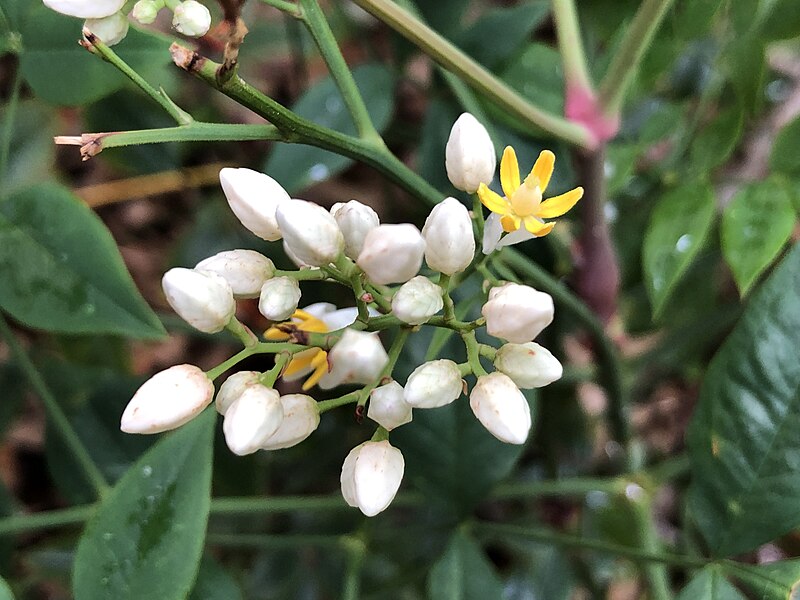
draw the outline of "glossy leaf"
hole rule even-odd
[[[67,190],[57,184],[44,184],[17,192],[0,205],[0,293],[0,307],[27,326],[63,333],[109,333],[144,339],[160,338],[164,331],[158,319],[138,292],[126,269],[113,238],[98,217]]]
[[[742,583],[745,588],[752,592],[753,597],[763,600],[797,600],[800,587],[800,560],[794,559],[755,566],[744,564],[730,565],[726,567],[732,576]]]
[[[721,574],[719,570],[713,567],[706,567],[697,573],[678,595],[676,600],[745,600],[744,596]]]
[[[775,171],[791,175],[796,175],[800,174],[800,116],[782,128],[776,137],[773,145],[770,157],[770,167]]]
[[[769,40],[788,39],[800,35],[800,11],[795,0],[774,0],[769,7],[770,12],[762,22],[760,28],[762,36]]]
[[[558,114],[563,114],[564,98],[564,80],[560,56],[557,50],[544,44],[532,43],[517,57],[510,64],[501,74],[501,78],[510,85],[515,88],[525,97],[536,99],[536,104],[543,109]]]
[[[5,196],[23,188],[52,178],[54,174],[55,145],[53,143],[53,137],[56,133],[57,116],[54,110],[46,106],[43,102],[35,100],[25,100],[18,106],[16,117],[12,125],[10,146],[13,150],[10,154],[6,173],[0,196]]]
[[[134,465],[104,500],[99,510],[89,522],[78,546],[75,561],[73,586],[75,597],[84,600],[142,600],[148,598],[163,600],[178,600],[187,596],[193,585],[202,553],[210,502],[211,464],[215,411],[209,410],[199,417],[163,438]]]
[[[205,555],[201,562],[195,585],[188,600],[243,600],[242,592],[235,580],[209,555]]]
[[[689,161],[691,170],[699,175],[703,174],[724,163],[733,151],[741,134],[743,121],[741,111],[737,108],[731,108],[721,113],[707,126],[698,133],[692,142]]]
[[[292,195],[311,185],[327,179],[342,171],[353,163],[352,159],[310,146],[290,144],[280,144],[272,151],[265,164],[265,172],[275,179]],[[323,126],[348,134],[356,134],[356,129],[342,98],[331,78],[327,77],[307,90],[293,107],[293,111]],[[393,112],[393,95],[394,79],[392,73],[384,66],[373,63],[353,68],[353,75],[376,128],[382,132],[388,124]]]
[[[645,273],[645,279],[655,319],[661,315],[674,288],[704,244],[713,224],[715,213],[715,202],[713,192],[706,182],[693,182],[685,184],[666,193],[659,201],[652,214],[643,245],[643,265]]]
[[[762,272],[772,263],[791,236],[796,220],[794,209],[787,184],[778,178],[772,178],[767,180],[751,184],[740,190],[726,207],[722,217],[721,232],[722,251],[742,295],[746,294]]]
[[[503,586],[493,567],[488,561],[479,544],[470,536],[459,530],[451,538],[444,553],[431,568],[428,579],[428,597],[432,600],[481,600],[501,598],[503,594]]]
[[[0,578],[0,600],[14,600],[14,596],[11,589],[7,583],[4,579]]]
[[[697,408],[688,431],[687,440],[693,475],[689,498],[691,513],[713,554],[723,556],[746,552],[800,525],[800,409],[800,251],[799,247],[791,251],[751,299],[741,320],[712,361],[704,380]]]

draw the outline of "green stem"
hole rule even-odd
[[[7,172],[11,145],[14,134],[15,121],[22,81],[21,67],[17,61],[14,72],[9,99],[4,110],[5,116],[3,124],[2,139],[0,142],[0,198],[5,195],[5,192],[8,188]]]
[[[480,362],[480,345],[478,344],[474,330],[472,331],[462,333],[461,336],[466,348],[468,362],[475,376],[478,377],[488,374]]]
[[[275,382],[280,375],[286,365],[290,360],[292,356],[292,353],[286,352],[276,355],[274,367],[259,376],[259,382],[260,384],[270,388],[274,386]]]
[[[441,289],[441,293],[443,302],[443,314],[445,322],[452,322],[456,320],[454,302],[449,292],[451,285],[451,276],[443,273],[441,273],[439,279],[438,284]]]
[[[632,437],[628,415],[627,398],[622,379],[621,367],[616,348],[606,334],[602,324],[585,304],[543,269],[520,253],[511,249],[504,249],[499,256],[499,260],[507,263],[538,289],[548,293],[561,305],[574,315],[590,333],[596,342],[598,360],[601,366],[601,384],[606,389],[609,403],[608,412],[613,436],[621,445],[625,453],[629,469],[632,465],[633,455],[631,447]],[[502,263],[495,262],[496,269],[502,277],[516,279],[513,272],[509,271]]]
[[[96,53],[115,67],[157,103],[175,120],[178,125],[187,125],[193,122],[193,118],[185,111],[176,105],[167,95],[163,89],[156,90],[110,48],[99,39],[84,28],[84,36],[90,50]]]
[[[598,97],[600,105],[607,114],[619,114],[624,97],[638,69],[641,60],[672,1],[673,0],[643,0],[626,32],[625,36],[613,57],[599,88],[599,93]]]
[[[287,13],[297,18],[301,17],[300,16],[299,7],[293,2],[288,1],[284,0],[259,0],[263,3],[267,5]]]
[[[646,552],[657,555],[663,551],[662,545],[658,537],[653,521],[651,503],[645,491],[641,490],[642,498],[631,498],[630,503],[634,517],[636,532],[638,539],[638,545]],[[672,596],[669,583],[669,577],[664,565],[659,563],[644,563],[643,568],[644,574],[648,582],[653,600],[669,600]]]
[[[628,481],[618,478],[606,479],[577,477],[559,480],[550,480],[527,482],[514,482],[501,484],[496,487],[491,497],[499,500],[521,498],[533,498],[543,496],[584,496],[592,492],[603,492],[614,495],[623,493]]]
[[[367,548],[363,541],[359,538],[352,536],[345,536],[341,538],[341,543],[346,552],[346,558],[343,589],[342,594],[342,600],[358,600],[361,598],[360,591],[360,586],[361,574],[364,560],[367,554]]]
[[[373,285],[366,283],[365,286],[366,290],[372,295],[374,301],[378,306],[380,310],[387,314],[391,312],[392,308],[391,301],[386,298],[383,292]]]
[[[249,328],[245,326],[234,316],[225,328],[239,339],[245,347],[251,347],[258,344],[258,339]]]
[[[78,435],[37,369],[17,340],[4,317],[0,313],[0,334],[5,340],[13,356],[25,375],[34,391],[38,394],[44,405],[51,423],[82,471],[86,480],[92,487],[97,497],[102,499],[109,490],[109,486],[104,476],[94,461]]]
[[[6,535],[64,526],[84,523],[93,515],[98,505],[87,505],[55,510],[39,513],[10,516],[0,519],[0,535]]]
[[[323,271],[316,268],[305,268],[298,270],[275,270],[273,277],[289,277],[299,281],[324,280],[328,278],[328,275]]]
[[[689,568],[701,568],[714,561],[667,553],[658,553],[650,552],[626,545],[611,543],[600,540],[588,539],[582,536],[558,532],[544,527],[539,527],[480,522],[472,526],[473,531],[487,538],[501,540],[507,537],[517,537],[538,542],[582,550],[592,550],[630,559],[635,561],[664,563]]]
[[[307,345],[294,344],[283,342],[260,342],[245,348],[222,363],[206,372],[207,377],[213,381],[243,360],[255,354],[290,352],[300,351],[308,348]]]
[[[299,0],[302,11],[302,20],[306,25],[321,54],[353,120],[360,138],[373,140],[377,144],[382,144],[383,140],[375,128],[364,101],[351,72],[342,54],[338,44],[322,11],[317,0]]]
[[[211,545],[245,548],[274,549],[285,549],[300,548],[308,546],[337,547],[341,545],[340,536],[334,535],[290,534],[221,534],[209,533],[206,538],[206,542]]]
[[[522,121],[525,126],[540,129],[560,139],[584,148],[591,148],[591,137],[586,129],[582,126],[545,111],[533,105],[482,66],[420,20],[391,0],[354,0],[356,4],[363,8],[388,25],[417,46],[439,64],[456,74],[465,82],[505,111]]]
[[[570,84],[577,85],[586,90],[592,90],[593,86],[589,76],[585,52],[583,46],[574,0],[552,0],[553,12],[557,33],[558,44],[564,65],[565,77]]]

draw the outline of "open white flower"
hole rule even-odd
[[[362,444],[351,450],[344,462],[340,478],[342,494],[348,505],[359,508],[365,516],[374,516],[387,508],[396,495],[403,477],[405,463],[401,452],[387,441],[374,442],[370,441]]]

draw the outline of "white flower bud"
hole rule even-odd
[[[548,325],[552,322],[554,314],[554,307],[552,298],[549,294],[538,291],[528,286],[512,283],[508,283],[503,286],[492,288],[489,293],[489,299],[482,309],[482,313],[486,320],[487,331],[490,335],[501,338],[513,343],[525,343],[533,340]]]
[[[215,408],[219,414],[225,415],[228,409],[233,402],[241,396],[245,389],[256,385],[260,385],[259,380],[260,373],[256,371],[240,371],[227,378],[220,388],[216,395],[215,402]]]
[[[406,323],[416,325],[424,323],[443,308],[442,289],[427,278],[421,275],[413,278],[401,286],[395,293],[391,301],[392,312],[397,318]]]
[[[178,315],[195,328],[206,333],[214,333],[222,330],[234,316],[236,305],[231,288],[227,281],[215,273],[197,271],[184,268],[172,268],[162,277],[162,286],[168,302]]]
[[[136,392],[121,416],[121,431],[129,433],[153,434],[177,428],[186,423],[199,414],[210,404],[214,391],[213,383],[199,367],[187,363],[171,367],[158,373],[145,382]]]
[[[388,361],[388,355],[382,345],[377,333],[369,333],[346,328],[339,340],[328,353],[329,372],[322,377],[318,386],[323,389],[329,389],[344,384],[355,383],[368,384],[377,378]]]
[[[332,215],[322,207],[313,203],[302,200],[293,199],[287,202],[281,203],[276,212],[276,217],[284,237],[284,246],[300,261],[304,264],[314,266],[325,266],[335,261],[344,249],[344,240],[343,235]]]
[[[268,241],[275,241],[281,239],[281,232],[275,215],[278,205],[291,199],[283,187],[270,177],[262,173],[244,168],[223,168],[219,175],[221,185],[231,209],[242,225],[257,236]]]
[[[496,167],[496,156],[494,147],[486,129],[471,113],[463,113],[456,121],[451,130],[446,146],[446,171],[451,182],[457,189],[471,193],[475,193],[481,183],[489,184],[493,178]]]
[[[206,6],[195,0],[186,0],[175,7],[173,17],[172,24],[176,31],[184,35],[192,37],[201,37],[207,33],[211,25],[211,16],[210,12]]]
[[[367,275],[370,280],[377,284],[403,283],[409,280],[419,272],[425,248],[425,243],[418,229],[410,224],[394,224],[392,225],[382,225],[369,231],[365,239],[363,248],[357,260],[357,264]]]
[[[87,19],[95,19],[109,16],[120,11],[124,5],[126,0],[44,0],[44,4],[51,9],[65,15]]]
[[[125,14],[119,12],[106,17],[91,19],[87,19],[84,24],[84,28],[89,30],[93,34],[97,36],[100,40],[108,46],[112,46],[117,44],[125,38],[129,29],[129,22]]]
[[[380,222],[378,215],[372,208],[355,200],[351,200],[346,203],[337,203],[330,210],[344,236],[344,251],[347,256],[353,259],[357,259],[362,250],[367,233],[371,230],[379,226]]]
[[[274,450],[286,448],[299,444],[316,430],[320,421],[319,409],[315,400],[309,396],[301,394],[290,394],[280,397],[284,416],[280,428],[262,444],[261,448],[265,450]]]
[[[298,281],[289,277],[278,277],[266,281],[261,289],[259,304],[259,311],[263,316],[272,321],[283,321],[289,318],[297,308],[301,295],[300,287]]]
[[[405,463],[401,452],[387,441],[374,442],[370,440],[352,449],[344,461],[340,480],[343,497],[349,506],[358,507],[365,516],[374,516],[387,508],[397,493],[403,476]]]
[[[530,410],[527,400],[511,379],[503,373],[495,372],[490,374],[479,377],[470,395],[470,407],[477,418],[491,434],[501,441],[519,445],[525,443],[531,427],[531,419]]]
[[[411,422],[412,418],[412,407],[405,401],[403,387],[393,381],[385,385],[376,388],[371,391],[367,416],[389,431],[404,424]]]
[[[461,374],[456,363],[447,359],[440,359],[424,363],[415,369],[408,378],[404,390],[404,397],[407,403],[416,408],[435,408],[449,404],[459,397],[463,390],[463,386]]]
[[[134,6],[130,15],[140,23],[145,25],[152,24],[156,19],[160,9],[163,5],[152,0],[139,0]]]
[[[265,282],[273,276],[275,268],[271,260],[257,252],[250,250],[232,250],[221,252],[200,262],[195,266],[195,270],[215,273],[225,279],[231,287],[234,297],[238,299],[258,297]]]
[[[525,389],[538,388],[545,386],[561,378],[563,371],[561,363],[545,348],[534,342],[529,342],[524,344],[505,344],[498,350],[494,360],[496,369],[508,375],[518,387]]]
[[[466,207],[455,198],[449,197],[434,207],[427,219],[422,230],[422,235],[426,242],[425,259],[430,269],[449,275],[465,270],[472,261],[475,253],[475,241],[472,228],[472,222]]]
[[[223,431],[227,445],[233,453],[242,456],[256,452],[279,428],[284,416],[279,394],[276,390],[262,385],[256,385],[245,388],[239,397],[232,402],[226,411],[223,424]]]

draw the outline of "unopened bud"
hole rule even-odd
[[[153,434],[177,428],[186,423],[199,414],[210,404],[214,391],[213,383],[199,367],[187,363],[171,367],[158,373],[145,382],[134,395],[121,416],[121,430],[128,433]]]
[[[250,250],[232,250],[221,252],[211,257],[205,259],[196,265],[195,270],[213,272],[223,277],[229,284],[236,299],[258,297],[265,282],[273,276],[275,268],[273,262],[268,258],[257,252]]]
[[[343,235],[332,215],[322,207],[313,203],[302,200],[293,199],[280,205],[276,213],[276,217],[282,231],[285,246],[303,264],[320,267],[333,263],[344,250],[344,240]]]
[[[530,342],[523,344],[505,344],[498,350],[494,360],[496,369],[508,375],[518,387],[525,389],[538,388],[545,386],[561,378],[563,371],[562,365],[552,354],[549,350],[534,342]]]
[[[106,17],[115,14],[121,10],[127,0],[44,0],[44,4],[51,9],[65,15],[87,19],[96,19]]]
[[[269,241],[275,241],[281,239],[281,231],[275,216],[278,205],[291,199],[283,187],[270,177],[262,173],[244,168],[223,168],[219,175],[221,185],[231,209],[243,226],[262,239]]]
[[[186,0],[175,7],[173,17],[172,23],[175,30],[184,35],[191,37],[200,37],[206,34],[210,28],[211,24],[211,16],[210,12],[206,6],[195,0]]]
[[[392,314],[405,323],[416,325],[424,323],[443,308],[442,289],[427,278],[421,275],[413,278],[401,286],[395,293],[391,302]]]
[[[265,450],[274,450],[286,448],[299,444],[316,430],[320,421],[319,409],[315,400],[309,396],[301,394],[291,394],[280,397],[284,417],[278,429],[260,447]]]
[[[197,271],[184,268],[172,268],[162,277],[162,286],[168,302],[178,315],[195,328],[206,333],[214,333],[222,330],[234,316],[236,305],[230,285],[221,277],[214,273]]]
[[[277,390],[261,385],[247,387],[238,398],[231,403],[225,414],[223,425],[223,431],[227,445],[233,453],[242,456],[256,452],[277,430],[283,421],[283,408]]]
[[[261,289],[259,304],[259,311],[263,316],[272,321],[283,321],[289,318],[297,308],[301,295],[299,283],[295,279],[288,277],[276,277],[265,282]]]
[[[88,19],[84,22],[84,28],[89,30],[93,34],[97,36],[100,40],[108,46],[112,46],[117,44],[125,38],[129,29],[129,22],[125,14],[118,12],[105,17]]]
[[[156,20],[160,8],[164,5],[151,0],[139,0],[134,6],[130,15],[140,23],[146,25],[151,24]]]
[[[374,442],[370,441],[362,444],[351,450],[344,462],[340,479],[343,496],[348,505],[359,508],[365,516],[374,516],[387,508],[396,495],[403,477],[405,463],[401,452],[386,441]]]
[[[487,331],[490,335],[501,338],[513,343],[525,343],[533,340],[548,325],[553,321],[554,309],[552,297],[548,294],[536,290],[528,286],[512,283],[508,283],[503,286],[492,288],[489,294],[489,299],[482,309],[482,313],[486,320]]]
[[[377,333],[369,333],[346,328],[339,340],[328,353],[328,359],[330,371],[322,377],[318,386],[323,389],[328,389],[347,383],[358,383],[365,384],[370,383],[378,377],[389,359]]]
[[[530,408],[526,399],[520,390],[508,376],[498,371],[490,374],[479,377],[470,395],[470,407],[477,418],[491,434],[501,441],[512,444],[520,445],[526,442],[531,426]]]
[[[367,233],[380,225],[378,214],[370,207],[355,200],[345,203],[338,203],[331,208],[331,213],[336,221],[344,237],[344,251],[347,256],[353,259],[357,259],[362,250]]]
[[[425,259],[430,269],[449,275],[465,270],[472,261],[475,253],[475,241],[472,228],[472,221],[466,208],[461,202],[449,196],[443,201],[435,206],[428,217],[422,230],[422,235],[425,240]]]
[[[496,157],[495,150],[490,137],[485,127],[470,113],[463,113],[456,121],[451,130],[446,146],[446,170],[451,183],[458,189],[472,194],[476,192],[481,183],[489,184],[493,178],[496,167]]]
[[[358,265],[372,282],[378,284],[404,283],[416,275],[420,269],[425,248],[425,243],[418,229],[410,224],[395,224],[391,225],[382,225],[369,231],[365,239],[363,248],[357,260]]]
[[[461,373],[456,363],[447,359],[439,359],[424,363],[415,369],[408,378],[404,390],[404,395],[406,402],[415,408],[434,408],[446,405],[452,402],[461,395],[463,388]]]
[[[260,385],[259,380],[260,373],[256,371],[240,371],[227,378],[220,388],[216,395],[215,402],[215,408],[219,414],[225,415],[228,409],[233,402],[241,396],[245,389],[256,385]]]
[[[393,381],[385,385],[376,388],[371,391],[367,416],[389,431],[412,421],[412,407],[405,401],[403,387]]]

